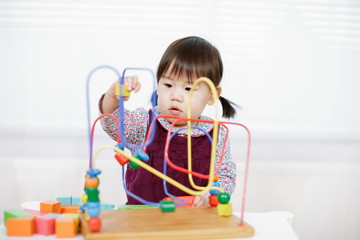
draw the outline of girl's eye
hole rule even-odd
[[[171,84],[165,83],[164,85],[169,88],[173,87],[172,86]]]
[[[191,87],[186,87],[185,90],[187,91],[191,91]]]

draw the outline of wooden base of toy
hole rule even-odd
[[[175,212],[167,212],[163,213],[158,207],[151,209],[131,209],[109,210],[102,210],[100,216],[102,222],[102,226],[100,232],[96,233],[91,232],[84,217],[83,213],[80,214],[81,224],[81,229],[85,239],[205,239],[228,238],[251,237],[254,232],[254,228],[245,223],[240,227],[240,219],[233,215],[226,217],[218,216],[216,208],[176,208]]]

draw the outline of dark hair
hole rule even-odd
[[[190,81],[195,80],[199,77],[206,77],[213,81],[215,87],[219,85],[221,81],[223,73],[223,63],[218,49],[204,39],[199,37],[191,36],[177,40],[168,46],[159,63],[157,73],[157,82],[165,74],[171,66],[171,74],[175,76],[179,76],[185,73]],[[233,106],[237,106],[237,105],[223,97],[219,97],[223,110],[223,118],[231,118],[235,116],[236,112],[235,108]]]

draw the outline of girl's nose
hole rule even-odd
[[[177,101],[181,102],[183,101],[183,97],[180,91],[176,90],[173,90],[170,96],[171,100],[173,101]]]

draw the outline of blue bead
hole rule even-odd
[[[82,204],[80,207],[80,209],[83,213],[85,211],[86,205]]]
[[[149,159],[149,158],[148,154],[144,152],[140,149],[137,149],[137,156],[143,161],[148,161]]]
[[[210,194],[214,195],[218,195],[220,191],[218,190],[212,189],[214,190],[210,190]],[[219,187],[220,187],[220,183],[218,181],[214,181],[212,185],[212,186]]]
[[[124,144],[120,143],[115,146],[115,147],[120,149],[123,150],[124,150]]]
[[[97,169],[89,169],[87,172],[87,173],[90,177],[94,177],[100,174],[101,172],[101,170]]]
[[[89,202],[88,200],[87,205],[87,212],[90,217],[97,217],[100,213],[100,202]]]

